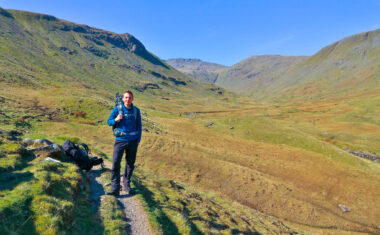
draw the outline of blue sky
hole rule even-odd
[[[90,1],[78,0],[0,0],[0,7],[7,9],[17,9],[49,14],[59,18],[99,28],[118,33],[130,33],[140,40],[149,51],[164,59],[175,58],[197,58],[207,61],[228,65],[234,64],[250,56],[268,54],[293,55],[312,55],[323,47],[343,38],[355,34],[380,28],[380,0],[317,0],[313,1],[303,0],[208,0],[138,0],[134,1],[126,0],[94,0]]]

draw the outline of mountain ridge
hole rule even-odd
[[[195,59],[187,58],[189,59],[181,58],[173,58],[175,59],[170,59],[166,60],[166,62],[175,68],[184,73],[196,79],[204,82],[213,83],[217,80],[218,76],[218,71],[219,71],[228,67],[228,66],[221,65],[216,63],[206,62],[199,59]]]
[[[9,84],[17,84],[37,87],[54,86],[60,86],[69,82],[82,86],[98,89],[114,90],[120,86],[127,87],[138,92],[159,93],[169,95],[189,95],[194,94],[193,89],[198,88],[211,95],[216,93],[209,89],[213,86],[203,84],[189,77],[170,67],[158,57],[149,52],[141,42],[132,35],[127,33],[119,34],[81,24],[77,24],[48,15],[22,11],[1,9],[0,20],[0,80]]]
[[[206,66],[202,74],[213,74],[212,79],[208,81],[216,84],[226,89],[246,95],[259,100],[273,100],[318,99],[338,96],[343,97],[352,93],[352,95],[368,90],[372,90],[379,87],[378,75],[380,72],[379,66],[380,44],[380,29],[378,29],[349,36],[324,47],[312,56],[298,56],[264,55],[254,56],[247,58],[232,66],[217,70],[212,71],[208,71]],[[200,76],[196,73],[197,69],[192,70],[188,65],[186,73],[194,77]],[[176,68],[181,69],[181,64],[171,64]]]

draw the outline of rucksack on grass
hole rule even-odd
[[[92,167],[96,165],[102,164],[102,168],[104,167],[102,158],[94,157],[90,157],[89,154],[89,149],[87,145],[83,143],[77,145],[69,140],[66,140],[63,145],[63,149],[66,155],[70,157],[76,164],[80,169],[88,171],[91,170]],[[84,149],[84,150],[80,148],[81,145]]]

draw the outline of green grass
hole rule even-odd
[[[0,159],[2,166],[0,174],[1,187],[0,188],[0,234],[61,234],[65,233],[74,234],[82,234],[86,233],[97,234],[102,234],[104,229],[101,220],[97,217],[96,212],[92,210],[88,200],[89,194],[89,182],[87,176],[80,171],[78,171],[76,166],[71,163],[62,162],[61,164],[43,161],[30,155],[5,153],[5,156]],[[20,142],[14,141],[13,145],[20,145]]]
[[[362,123],[366,123],[373,124],[379,126],[380,126],[380,119],[378,114],[380,111],[379,106],[380,108],[380,98],[378,97],[374,97],[369,99],[351,100],[347,101],[348,104],[353,106],[357,109],[356,110],[336,118],[336,121],[340,121],[358,123],[356,122]]]
[[[126,230],[129,225],[125,220],[123,210],[120,205],[118,201],[115,197],[111,196],[102,196],[101,198],[100,211],[100,215],[104,223],[105,230],[105,234],[127,234]],[[101,173],[100,182],[104,185],[110,182],[110,170],[106,169]],[[106,192],[111,190],[111,186],[107,186],[103,188]]]
[[[321,154],[333,160],[350,166],[356,169],[360,165],[364,166],[368,164],[358,160],[342,150],[311,135],[309,135],[300,128],[298,129],[296,124],[289,122],[279,121],[272,118],[268,115],[267,117],[263,117],[251,115],[246,115],[242,117],[238,116],[231,116],[227,118],[213,119],[204,118],[199,121],[206,126],[209,122],[214,122],[214,125],[210,127],[211,130],[228,135],[250,140],[278,145],[285,145]]]

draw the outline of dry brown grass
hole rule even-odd
[[[161,125],[169,134],[159,135],[144,132],[138,153],[137,164],[168,178],[184,182],[207,191],[212,191],[222,196],[275,216],[289,223],[308,228],[313,232],[328,234],[348,234],[356,232],[376,233],[380,215],[380,211],[376,209],[380,203],[380,167],[374,163],[344,154],[338,159],[330,157],[326,154],[316,152],[283,144],[275,144],[260,142],[246,138],[243,132],[226,130],[222,131],[205,128],[202,119],[216,120],[225,118],[238,119],[250,116],[260,117],[275,121],[276,125],[289,126],[289,130],[296,130],[307,138],[313,138],[336,152],[340,150],[330,144],[337,140],[324,139],[316,134],[324,131],[380,138],[379,126],[364,122],[354,123],[336,121],[339,115],[355,111],[355,107],[348,104],[343,100],[325,103],[291,104],[284,106],[277,106],[273,104],[259,104],[253,103],[242,106],[213,106],[209,108],[196,104],[181,106],[173,100],[155,105],[156,111],[148,116]],[[77,122],[53,122],[35,123],[34,134],[48,134],[52,136],[75,136],[112,157],[113,136],[109,126],[101,125],[94,126]],[[41,99],[45,94],[63,91],[58,89],[40,92],[32,92],[26,96],[32,102],[35,96],[40,100],[40,105],[52,108],[56,106],[53,98]],[[208,110],[224,112],[201,113],[194,119],[179,117],[178,113],[186,111],[191,112]],[[338,209],[337,204],[344,204],[352,210],[348,213],[343,213]],[[146,100],[141,100],[137,105],[143,109],[153,106]],[[380,148],[376,142],[364,142],[375,148]]]
[[[357,231],[374,231],[374,226],[380,216],[380,212],[374,209],[380,202],[379,177],[366,173],[362,170],[356,170],[327,159],[323,155],[299,149],[241,140],[209,132],[197,124],[185,119],[166,122],[167,127],[172,136],[165,137],[145,136],[144,144],[140,150],[140,164],[151,169],[164,176],[189,183],[205,189],[212,190],[254,208],[275,216],[300,223],[321,227],[335,227]],[[336,206],[341,203],[345,204],[352,209],[351,213],[343,214]]]

